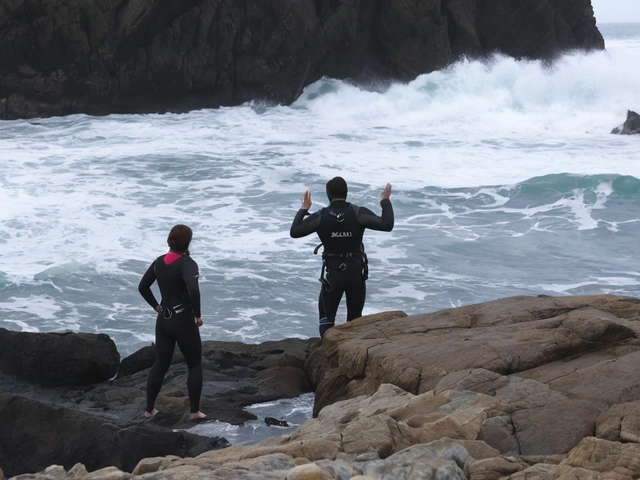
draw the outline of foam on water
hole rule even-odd
[[[318,238],[289,239],[288,230],[305,188],[312,189],[315,209],[326,205],[324,182],[338,173],[348,179],[351,200],[379,212],[378,194],[387,182],[392,183],[396,225],[393,233],[368,232],[365,239],[371,270],[365,313],[395,309],[418,313],[517,294],[607,292],[634,294],[640,266],[635,246],[640,227],[640,162],[637,137],[610,135],[611,129],[624,121],[627,108],[640,108],[640,30],[633,26],[607,32],[607,52],[568,54],[552,65],[497,56],[486,62],[463,60],[442,71],[420,76],[412,82],[371,90],[327,78],[307,87],[300,99],[290,106],[270,106],[256,102],[237,107],[198,111],[182,115],[113,115],[105,117],[76,116],[0,123],[0,293],[0,326],[37,331],[78,330],[110,333],[124,355],[153,340],[153,313],[137,294],[137,281],[154,258],[165,251],[167,230],[175,223],[188,223],[195,231],[192,254],[200,266],[204,317],[203,338],[254,342],[285,337],[316,335],[319,258],[311,254]]]
[[[299,397],[291,399],[285,399],[275,402],[268,402],[252,405],[245,409],[257,416],[256,420],[248,421],[239,426],[217,421],[201,424],[187,430],[192,433],[212,437],[220,436],[225,438],[231,443],[252,444],[269,437],[283,435],[290,433],[312,416],[314,394],[304,394]],[[275,427],[268,427],[265,423],[265,417],[277,418],[275,419],[286,422],[289,426]]]

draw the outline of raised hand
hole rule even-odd
[[[310,190],[306,190],[303,195],[301,207],[299,208],[306,210],[307,210],[311,207],[312,203],[312,199]]]
[[[380,194],[380,200],[389,199],[391,192],[392,189],[391,184],[387,183],[384,189]]]

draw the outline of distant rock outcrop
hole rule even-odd
[[[93,114],[176,111],[236,104],[255,99],[288,104],[296,100],[305,86],[324,76],[339,78],[409,80],[420,74],[442,68],[462,55],[476,56],[498,51],[517,57],[548,59],[567,49],[604,49],[604,41],[597,28],[590,0],[444,0],[440,1],[408,0],[242,0],[227,2],[219,0],[14,0],[0,4],[0,118],[22,118],[79,113]]]
[[[622,128],[617,127],[612,130],[611,134],[625,134],[629,135],[634,134],[640,134],[640,115],[634,111],[628,110],[627,118],[622,127]]]

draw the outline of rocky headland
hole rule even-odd
[[[286,104],[293,102],[305,86],[325,76],[371,83],[393,80],[406,81],[446,66],[462,56],[478,57],[498,52],[519,58],[550,59],[562,52],[575,49],[604,49],[604,41],[596,25],[590,0],[379,0],[89,0],[13,0],[0,2],[0,118],[10,119],[81,113],[94,114],[177,111],[239,104],[254,99]]]
[[[184,425],[187,401],[184,396],[185,366],[177,354],[159,401],[166,418],[158,423],[136,420],[143,408],[144,383],[150,360],[150,349],[145,349],[123,361],[117,378],[83,386],[55,386],[32,375],[6,373],[1,379],[0,418],[0,461],[6,475],[22,479],[319,479],[362,480],[385,479],[545,479],[632,480],[640,477],[640,299],[599,295],[571,297],[514,297],[411,317],[399,311],[367,316],[328,331],[323,340],[287,340],[252,346],[205,341],[205,388],[202,408],[219,420],[242,422],[242,404],[295,395],[312,388],[315,392],[314,417],[289,434],[248,445],[227,446],[223,439],[194,438],[175,428]],[[95,455],[104,448],[100,463],[86,451],[74,457],[68,449],[73,435]],[[146,458],[127,458],[133,450],[140,457],[145,442],[151,445]],[[0,344],[5,347],[7,335],[31,335],[0,330]],[[0,368],[8,365],[0,356]]]

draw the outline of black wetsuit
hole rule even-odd
[[[346,294],[347,310],[347,322],[361,316],[366,296],[367,262],[362,241],[365,228],[382,231],[392,231],[394,223],[394,214],[390,200],[385,199],[380,202],[382,209],[382,215],[378,216],[365,207],[359,207],[342,200],[333,201],[329,206],[304,218],[308,210],[300,209],[295,216],[290,231],[291,238],[300,238],[316,231],[324,247],[323,259],[326,277],[322,276],[323,284],[318,301],[320,330],[321,338],[330,327],[334,326],[336,313],[343,294]]]
[[[157,318],[155,331],[156,339],[156,358],[147,380],[147,412],[152,412],[166,373],[170,367],[176,342],[185,359],[189,370],[187,382],[191,413],[199,412],[199,405],[202,388],[201,340],[198,326],[195,322],[195,317],[200,318],[201,314],[198,278],[198,264],[186,254],[167,265],[163,254],[153,262],[140,281],[139,292],[154,309],[159,305],[150,287],[157,280],[161,295],[160,310]]]

